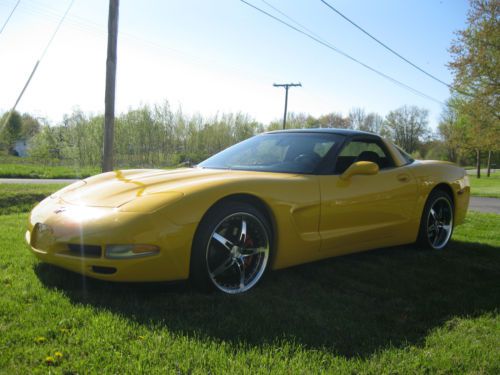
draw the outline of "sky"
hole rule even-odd
[[[436,99],[438,102],[416,95],[249,7],[239,0],[120,0],[116,97],[116,114],[145,104],[152,105],[168,101],[174,110],[181,108],[184,113],[211,116],[224,112],[242,112],[263,123],[282,119],[285,89],[273,87],[273,83],[301,82],[303,87],[289,89],[288,111],[316,116],[336,111],[346,116],[351,108],[360,107],[383,116],[402,105],[415,105],[429,110],[430,126],[436,128],[442,108],[450,93],[447,87],[433,80],[393,55],[317,0],[246,0],[256,6],[290,22],[274,7],[342,51],[380,71]],[[91,113],[104,113],[108,0],[75,0],[64,22],[41,62],[17,109],[55,124],[76,109]],[[448,49],[456,31],[465,27],[468,4],[466,0],[328,0],[330,4],[403,56],[443,81],[452,83],[452,76],[446,65],[450,60]],[[25,83],[71,0],[22,0],[0,36],[0,113],[9,110],[15,102]],[[0,0],[0,28],[18,1]]]

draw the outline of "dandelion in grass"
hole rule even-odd
[[[61,359],[63,358],[63,353],[59,351],[56,351],[54,355],[56,359],[60,360]]]
[[[35,338],[35,342],[38,344],[43,343],[46,341],[46,338],[42,336],[39,336]]]
[[[50,356],[47,356],[45,359],[45,363],[49,366],[51,366],[55,364],[55,360],[54,357]]]

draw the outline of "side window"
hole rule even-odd
[[[354,140],[350,142],[342,149],[337,158],[335,168],[335,174],[341,174],[353,163],[359,161],[369,161],[378,164],[380,169],[389,168],[394,166],[394,162],[383,146],[376,140]]]

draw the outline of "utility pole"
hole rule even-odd
[[[108,28],[108,40],[107,49],[106,72],[105,103],[104,134],[103,149],[102,172],[113,171],[113,151],[114,129],[115,90],[116,82],[117,48],[118,20],[119,6],[119,0],[109,0]]]
[[[296,83],[282,84],[278,84],[274,83],[273,86],[276,87],[284,87],[285,89],[285,105],[284,110],[283,125],[283,129],[287,128],[286,127],[287,109],[288,95],[288,91],[289,87],[302,87],[301,83],[295,84]]]

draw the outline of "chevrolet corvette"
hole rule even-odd
[[[433,250],[441,250],[448,244],[455,226],[463,223],[469,203],[469,181],[463,169],[449,162],[414,160],[402,149],[374,134],[343,129],[305,129],[270,132],[255,136],[218,153],[194,167],[171,170],[137,169],[108,172],[73,183],[40,202],[30,213],[26,239],[32,252],[42,261],[91,277],[112,281],[136,282],[190,280],[199,288],[216,290],[230,294],[244,293],[254,287],[268,270],[279,269],[325,258],[377,248],[416,243]]]

